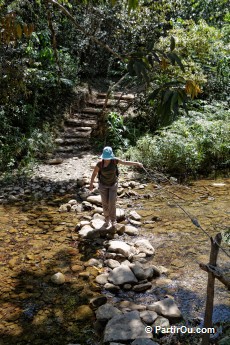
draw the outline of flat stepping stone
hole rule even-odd
[[[145,333],[145,326],[142,322],[139,315],[139,311],[133,311],[120,315],[115,316],[110,320],[109,320],[105,328],[104,332],[104,336],[103,343],[116,342],[126,342],[140,338],[151,338],[154,336],[150,333]]]

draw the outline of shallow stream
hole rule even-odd
[[[99,258],[103,256],[103,241],[80,243],[75,228],[80,218],[80,214],[70,213],[59,213],[58,209],[62,201],[50,202],[44,201],[40,202],[18,203],[16,205],[0,205],[0,240],[1,246],[0,259],[0,289],[1,293],[0,326],[0,344],[35,345],[67,344],[71,343],[96,344],[92,326],[94,318],[93,314],[89,313],[87,322],[81,318],[81,306],[88,304],[90,298],[100,293],[100,288],[93,282],[98,270],[93,267],[86,267],[85,263],[92,257]],[[203,316],[204,311],[207,279],[207,273],[199,269],[199,262],[207,263],[209,261],[210,239],[201,229],[194,226],[189,218],[179,205],[187,212],[198,219],[201,226],[212,236],[230,227],[230,179],[220,180],[201,180],[188,185],[164,186],[161,190],[149,183],[145,189],[139,191],[141,198],[124,198],[117,201],[125,209],[135,209],[142,217],[143,224],[139,236],[148,238],[157,252],[150,262],[158,266],[163,266],[169,271],[153,282],[153,289],[149,292],[139,294],[131,292],[123,292],[118,295],[107,294],[108,298],[114,302],[125,299],[147,304],[166,295],[173,296],[181,309],[185,318],[190,319]],[[219,323],[226,321],[230,322],[230,304],[229,293],[222,283],[216,281],[213,321]],[[62,272],[66,277],[66,283],[56,287],[49,279],[55,272]],[[230,259],[220,250],[217,263],[225,269],[229,277]],[[125,235],[123,239],[132,242],[135,238]],[[230,248],[223,242],[224,249]]]

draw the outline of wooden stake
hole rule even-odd
[[[208,275],[207,291],[206,306],[204,320],[204,325],[203,327],[207,329],[212,327],[212,316],[213,312],[214,294],[215,277],[212,272],[209,272]],[[217,258],[219,250],[219,246],[221,242],[222,238],[221,233],[218,233],[215,237],[215,239],[211,238],[211,249],[210,254],[209,265],[216,266]],[[210,334],[205,332],[202,336],[202,345],[209,345]]]
[[[221,282],[230,290],[230,279],[224,275],[223,271],[219,268],[212,266],[208,264],[206,264],[200,263],[199,265],[201,269],[209,273],[210,272],[214,275],[216,279],[217,279]]]

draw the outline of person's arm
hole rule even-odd
[[[89,190],[92,191],[94,187],[93,186],[94,180],[97,175],[99,171],[99,169],[97,165],[96,165],[91,176],[91,180]]]
[[[136,166],[142,168],[143,168],[143,164],[139,162],[127,161],[119,159],[118,158],[118,163],[121,164],[129,166]]]

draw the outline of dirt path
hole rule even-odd
[[[34,168],[33,173],[34,177],[47,178],[51,181],[67,181],[73,179],[81,178],[85,176],[89,177],[91,175],[93,167],[96,163],[98,159],[97,155],[91,153],[87,153],[77,157],[77,156],[69,158],[65,158],[61,164],[39,164]]]

